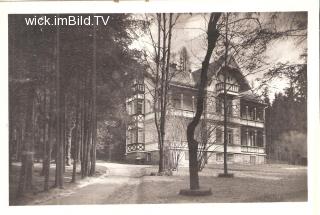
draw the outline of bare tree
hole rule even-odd
[[[201,122],[206,126],[204,128],[204,126],[200,129],[199,134],[197,139],[199,139],[198,152],[198,159],[197,157],[198,163],[198,171],[202,171],[210,158],[216,151],[217,150],[221,148],[221,146],[220,145],[216,145],[217,143],[217,139],[215,136],[216,131],[218,126],[215,124],[210,124]],[[205,118],[203,121],[206,120]]]
[[[170,118],[168,120],[167,127],[166,129],[171,131],[167,138],[170,139],[168,147],[169,151],[169,163],[168,161],[171,170],[177,170],[178,172],[179,164],[181,163],[183,156],[182,156],[185,151],[185,149],[187,145],[185,131],[187,127],[187,125],[189,121],[187,118],[181,117],[174,114],[170,114]],[[169,112],[170,110],[174,111],[174,108],[170,108]]]
[[[166,168],[164,159],[165,151],[165,136],[166,120],[168,101],[168,93],[171,80],[173,76],[171,69],[170,71],[171,47],[171,41],[173,28],[177,21],[179,16],[177,15],[174,17],[172,13],[168,14],[162,13],[164,14],[156,14],[156,20],[154,23],[157,27],[156,37],[157,37],[156,41],[154,40],[152,32],[150,28],[148,29],[149,33],[151,39],[154,52],[155,69],[149,63],[149,68],[152,72],[154,77],[153,104],[155,126],[157,131],[159,151],[159,166],[158,173],[164,172]]]
[[[203,112],[204,107],[205,89],[207,85],[207,75],[210,59],[213,51],[216,45],[216,43],[219,37],[219,32],[217,26],[219,20],[222,13],[212,13],[209,20],[208,24],[207,35],[208,44],[205,58],[202,64],[201,74],[200,78],[200,82],[198,86],[198,91],[197,100],[196,113],[192,120],[189,124],[187,128],[187,137],[189,152],[189,162],[190,190],[195,190],[199,189],[198,163],[198,158],[197,160],[198,152],[198,141],[194,137],[195,130],[197,126],[200,121],[200,118]]]

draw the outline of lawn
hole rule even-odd
[[[138,201],[140,203],[175,203],[198,202],[266,202],[307,201],[307,167],[285,165],[258,165],[254,166],[238,165],[230,165],[230,172],[234,173],[235,178],[218,178],[216,174],[223,172],[222,165],[217,165],[209,166],[200,173],[200,186],[212,188],[213,196],[199,197],[191,197],[178,195],[179,190],[183,188],[187,188],[189,181],[187,168],[180,169],[174,176],[164,176],[160,177],[152,176],[145,176],[139,188],[141,192]]]
[[[195,197],[183,196],[179,195],[180,189],[188,188],[189,182],[188,167],[180,168],[178,172],[174,171],[172,176],[150,176],[151,172],[157,171],[157,166],[151,166],[109,163],[101,161],[97,163],[97,168],[99,172],[96,176],[80,180],[75,184],[68,183],[71,179],[71,168],[67,167],[65,177],[65,189],[52,189],[47,193],[41,191],[43,188],[43,177],[40,177],[40,164],[35,164],[35,173],[34,182],[36,190],[36,194],[30,194],[17,201],[13,198],[17,182],[17,174],[19,166],[15,166],[15,175],[10,175],[10,205],[24,205],[47,204],[55,205],[66,204],[125,204],[158,203],[218,203],[241,202],[286,202],[307,201],[307,168],[302,166],[296,166],[280,164],[248,165],[229,165],[229,172],[234,174],[235,178],[220,178],[216,176],[224,171],[222,165],[208,165],[200,174],[200,186],[212,188],[212,196]],[[54,181],[54,172],[52,172],[50,181],[52,186]]]

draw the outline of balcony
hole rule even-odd
[[[244,125],[254,127],[260,128],[264,128],[264,122],[262,121],[253,120],[249,120],[244,118],[241,118],[237,116],[231,116],[229,115],[227,119],[228,122],[231,123]],[[207,119],[212,119],[216,121],[220,121],[223,122],[224,118],[223,114],[207,113]]]
[[[183,109],[181,109],[175,108],[177,109],[172,109],[170,112],[171,115],[176,116],[180,116],[188,118],[190,118],[194,117],[195,113],[195,111]]]
[[[263,154],[265,153],[265,149],[263,147],[251,146],[246,146],[242,145],[241,148],[241,152],[253,153],[258,154]]]
[[[241,118],[240,120],[240,124],[243,125],[254,127],[260,128],[264,128],[264,122],[262,121],[253,120],[249,120]]]
[[[239,93],[239,85],[234,84],[226,83],[226,88],[227,94],[234,95],[238,95]],[[216,84],[216,90],[218,94],[224,93],[224,83],[222,82]]]
[[[130,143],[132,144],[127,144],[127,153],[137,151],[144,151],[145,149],[145,144],[143,143]]]

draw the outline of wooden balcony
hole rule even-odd
[[[227,94],[234,95],[238,95],[239,93],[239,85],[234,84],[226,83],[226,88]],[[216,84],[216,92],[219,94],[224,93],[224,83],[222,82]]]
[[[182,109],[176,109],[178,108],[170,110],[170,113],[169,114],[176,116],[187,117],[185,118],[190,118],[194,117],[195,113],[195,111]]]
[[[144,151],[145,149],[145,144],[143,143],[130,143],[132,144],[127,144],[127,153],[137,151]]]
[[[249,120],[242,118],[241,118],[237,116],[231,116],[229,115],[227,119],[229,123],[231,123],[243,125],[260,128],[264,128],[264,122],[262,121],[253,120]],[[207,113],[207,119],[212,119],[214,120],[223,122],[224,118],[225,117],[221,114],[209,113]]]
[[[258,154],[264,154],[265,152],[265,148],[261,147],[253,146],[246,146],[242,145],[241,148],[241,152],[253,153]]]

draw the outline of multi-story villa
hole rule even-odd
[[[226,76],[227,116],[227,145],[227,160],[231,163],[240,163],[257,164],[264,163],[266,158],[265,147],[265,126],[264,122],[266,105],[253,93],[250,86],[243,73],[241,72],[234,59],[231,58]],[[145,163],[157,163],[159,158],[157,133],[155,129],[152,92],[154,88],[153,78],[147,73],[141,78],[137,79],[133,85],[132,95],[126,100],[127,110],[131,118],[131,122],[128,125],[126,144],[126,157],[128,161],[133,162],[138,160]],[[187,125],[195,113],[197,90],[197,85],[200,75],[200,70],[192,72],[188,71],[177,72],[171,82],[168,97],[169,102],[168,107],[165,134],[166,132],[165,140],[166,148],[170,153],[166,155],[165,159],[178,159],[180,164],[188,163],[188,151],[186,137],[186,131]],[[202,123],[199,127],[198,131],[199,135],[205,131],[206,137],[206,156],[208,156],[208,163],[223,163],[224,126],[223,122],[224,116],[223,115],[224,79],[221,70],[222,58],[219,60],[210,64],[208,74],[208,84],[206,91],[205,110],[202,117]]]

